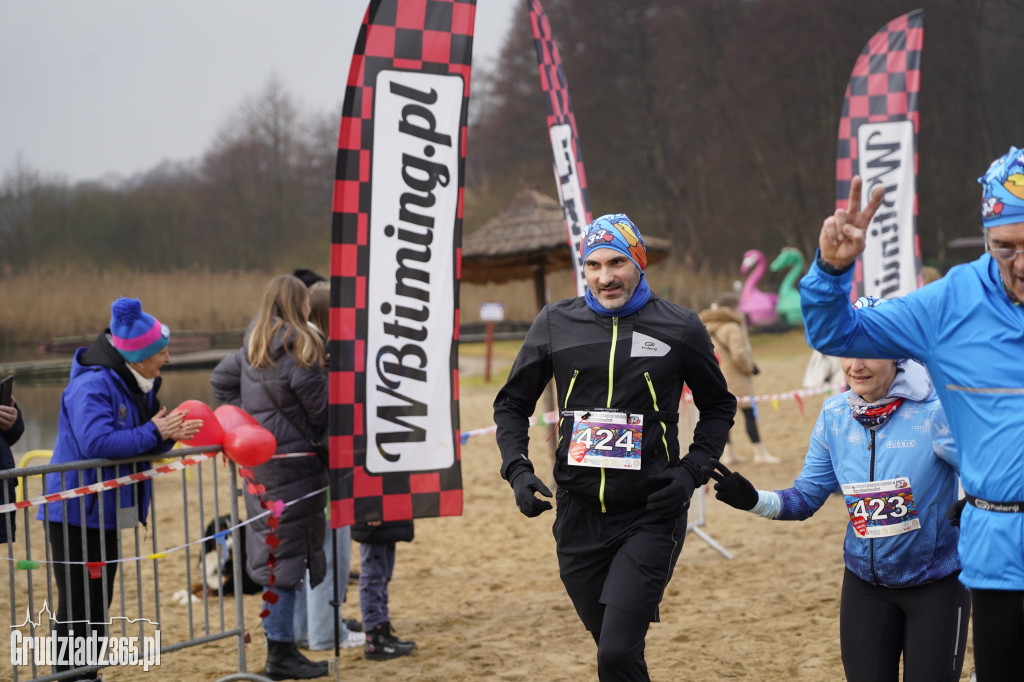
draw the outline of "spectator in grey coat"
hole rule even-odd
[[[212,372],[211,383],[218,403],[238,405],[276,436],[277,456],[253,469],[255,480],[266,488],[263,497],[270,502],[296,502],[285,508],[275,533],[281,542],[273,551],[273,590],[278,597],[275,603],[268,602],[269,615],[262,621],[269,648],[265,674],[272,679],[307,679],[327,675],[327,662],[313,662],[300,653],[294,640],[294,608],[296,591],[303,588],[307,570],[314,586],[325,578],[324,540],[326,492],[309,495],[328,486],[327,462],[312,453],[313,445],[327,426],[328,374],[324,344],[318,332],[307,324],[311,305],[306,287],[298,278],[285,274],[272,279],[265,288],[258,315],[246,331],[242,347],[224,359]],[[247,571],[258,584],[270,587],[271,551],[265,541],[271,531],[267,516],[251,524],[247,539]],[[264,512],[259,496],[246,490],[245,499],[249,518]]]

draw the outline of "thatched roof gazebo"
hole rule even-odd
[[[546,303],[545,273],[572,268],[572,257],[568,243],[564,216],[559,201],[530,188],[520,190],[500,215],[491,219],[478,230],[463,238],[461,278],[463,282],[480,283],[501,283],[513,280],[533,278],[538,312]],[[662,239],[644,236],[649,264],[662,260],[669,253],[669,241]]]

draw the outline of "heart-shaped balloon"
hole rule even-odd
[[[170,413],[187,411],[186,420],[201,419],[203,423],[200,429],[191,439],[179,441],[185,445],[191,447],[199,447],[211,445],[221,445],[224,438],[224,431],[220,422],[211,409],[204,402],[197,400],[185,400]]]
[[[239,465],[247,467],[255,467],[268,461],[274,453],[277,445],[274,435],[268,430],[257,424],[242,424],[232,430],[224,436],[223,445],[224,452]]]
[[[236,428],[244,424],[258,425],[257,420],[244,410],[234,405],[228,404],[224,404],[214,410],[214,414],[219,421],[225,434],[232,432]]]

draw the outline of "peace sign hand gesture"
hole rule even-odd
[[[857,175],[852,178],[847,209],[837,209],[834,214],[824,221],[819,237],[819,244],[822,260],[839,269],[846,269],[865,249],[865,237],[867,228],[884,198],[884,189],[881,185],[875,188],[866,206],[861,210],[862,177]]]
[[[709,464],[701,468],[703,473],[716,481],[714,487],[717,499],[737,509],[748,511],[754,508],[759,499],[759,494],[752,484],[740,474],[729,469],[717,459],[711,459]]]

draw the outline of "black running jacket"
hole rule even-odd
[[[502,457],[501,476],[509,481],[524,466],[530,469],[528,421],[550,379],[554,376],[559,411],[615,408],[645,415],[639,471],[570,466],[567,458],[573,420],[569,415],[560,419],[554,476],[556,484],[576,499],[607,512],[644,506],[648,495],[665,483],[650,479],[669,467],[686,466],[700,486],[708,481],[700,467],[722,452],[733,422],[737,400],[728,390],[717,361],[709,335],[696,313],[652,294],[647,304],[635,314],[621,317],[603,317],[589,309],[583,296],[546,305],[534,321],[510,372],[510,376],[493,403],[497,443]],[[688,453],[680,460],[678,437],[678,416],[684,383],[690,388],[699,416]]]

